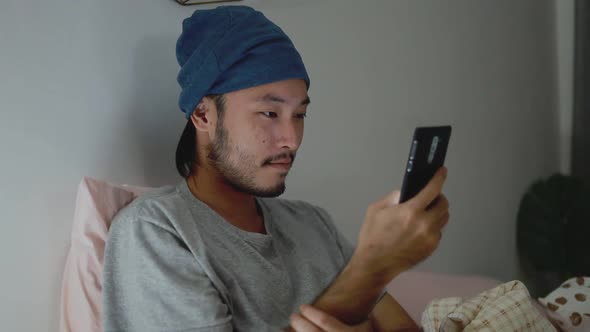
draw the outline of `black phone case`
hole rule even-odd
[[[414,132],[402,186],[400,200],[400,204],[412,198],[425,187],[438,169],[443,166],[451,133],[451,126],[438,126],[436,127],[417,127]],[[438,143],[431,157],[430,151],[435,137],[437,137]]]

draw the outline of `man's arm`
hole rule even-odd
[[[362,264],[358,263],[359,257],[354,255],[339,275],[325,291],[314,301],[313,306],[318,309],[327,313],[337,318],[344,323],[351,325],[356,325],[366,320],[376,304],[382,292],[386,285],[391,279],[381,277],[363,268]]]
[[[369,319],[360,324],[354,325],[347,325],[330,315],[312,306],[306,305],[300,306],[301,314],[295,314],[292,318],[292,323],[297,332],[342,332],[346,331],[365,332],[420,332],[420,329],[400,305],[389,294],[385,293],[382,299],[373,310],[369,316]]]
[[[363,275],[362,271],[355,271],[354,261],[351,259],[351,264],[347,265],[340,275],[312,305],[323,312],[328,312],[333,316],[338,318],[344,323],[351,325],[359,324],[368,319],[370,320],[374,331],[419,331],[418,326],[398,302],[387,292],[379,299],[382,292],[389,280],[384,280],[372,275]]]
[[[397,301],[390,295],[386,293],[375,307],[369,316],[374,331],[377,332],[389,331],[410,332],[415,332],[420,331],[420,329],[409,315]]]

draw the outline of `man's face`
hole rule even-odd
[[[302,141],[304,129],[304,119],[309,101],[305,82],[299,78],[272,83],[225,94],[225,111],[217,121],[214,137],[208,148],[208,157],[229,185],[242,192],[261,197],[277,197],[285,191],[285,179],[293,163],[297,151]]]

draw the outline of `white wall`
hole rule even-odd
[[[550,0],[497,1],[451,0],[446,1],[258,0],[254,3],[289,33],[301,51],[312,78],[312,103],[303,146],[289,181],[286,197],[306,199],[326,206],[350,240],[355,241],[367,204],[400,186],[412,130],[417,125],[453,124],[454,130],[446,164],[450,171],[445,191],[450,200],[452,218],[438,252],[418,268],[461,273],[479,273],[506,280],[519,277],[515,252],[515,217],[521,194],[534,179],[548,175],[560,167],[555,56],[554,5]],[[3,154],[0,172],[1,249],[0,320],[5,331],[56,331],[61,271],[68,243],[76,188],[82,176],[88,175],[111,181],[154,186],[178,182],[173,163],[174,150],[185,120],[175,104],[178,92],[174,48],[182,19],[190,15],[194,7],[184,8],[169,0],[77,0],[29,1],[3,0],[0,4],[0,150]]]
[[[574,49],[574,21],[575,11],[574,0],[559,0],[555,1],[556,33],[556,46],[558,91],[559,135],[560,171],[565,174],[571,174],[571,151],[573,131],[573,85]]]

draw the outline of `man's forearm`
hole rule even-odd
[[[368,319],[368,315],[372,310],[377,301],[379,296],[386,285],[390,278],[375,275],[367,272],[354,258],[351,260],[327,289],[314,301],[313,306],[331,315],[344,323],[351,325],[359,324]]]

